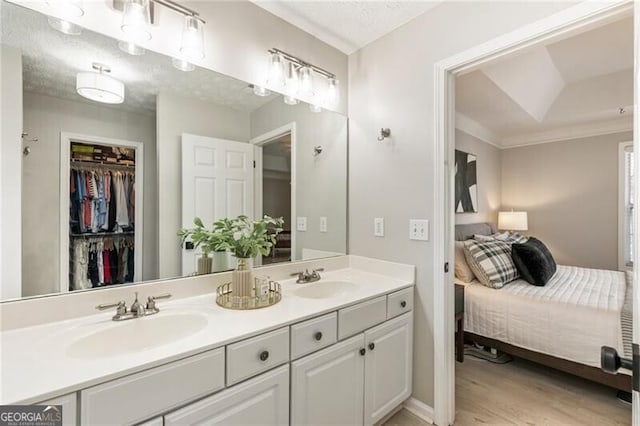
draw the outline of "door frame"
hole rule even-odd
[[[297,137],[296,132],[296,122],[291,122],[251,139],[249,142],[257,147],[261,147],[266,144],[290,132],[291,138],[291,229],[291,262],[296,261],[296,225],[297,221],[296,214],[296,141]],[[263,188],[262,181],[263,177],[262,166],[262,156],[260,156],[260,161],[256,161],[256,167],[254,173],[254,217],[258,218],[262,218],[263,214]]]
[[[60,189],[61,199],[59,216],[60,226],[59,244],[60,256],[59,288],[61,293],[69,292],[69,214],[70,202],[68,196],[69,192],[70,159],[70,149],[73,142],[131,148],[135,149],[135,178],[136,182],[135,197],[135,226],[134,243],[135,247],[134,258],[134,283],[143,281],[142,273],[143,269],[143,239],[144,225],[143,221],[144,201],[144,144],[140,142],[117,139],[67,132],[60,132]]]
[[[433,273],[434,291],[433,304],[434,326],[434,422],[441,426],[453,424],[455,415],[454,304],[453,274],[445,272],[445,263],[454,264],[454,250],[453,243],[455,224],[453,178],[454,174],[455,124],[455,76],[469,72],[486,63],[532,47],[555,38],[563,37],[633,14],[633,2],[626,0],[612,0],[608,2],[583,2],[540,20],[440,61],[434,65],[434,124],[435,156],[434,179],[435,183],[434,198],[434,238]],[[640,128],[637,110],[634,114],[634,150],[638,149],[638,132]],[[636,408],[640,406],[636,392],[634,392],[634,424],[640,424],[640,414]],[[634,323],[638,322],[638,294],[634,294]],[[640,28],[639,13],[634,13],[635,28]],[[635,85],[634,98],[637,104],[639,85]],[[637,52],[638,46],[638,31],[633,34]],[[634,268],[634,282],[638,282],[639,272]],[[634,212],[634,223],[637,229],[638,215]],[[639,155],[635,158],[637,171],[640,163]],[[635,248],[640,240],[635,234]],[[637,65],[634,78],[638,79]],[[640,181],[636,173],[636,186]],[[638,261],[638,249],[634,260]]]

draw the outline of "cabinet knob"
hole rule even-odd
[[[405,308],[407,304],[406,301],[401,301],[400,305],[401,305],[402,308]]]
[[[259,357],[261,361],[265,361],[267,360],[269,356],[269,352],[265,350],[266,351],[262,351],[259,355]]]
[[[361,348],[359,351],[360,355],[363,356],[365,355],[366,351],[366,349],[365,348]]]
[[[320,341],[321,340],[323,336],[322,332],[316,332],[314,336],[314,337],[316,341]]]
[[[375,347],[375,345],[372,341],[368,346],[370,350],[372,350],[373,351]]]

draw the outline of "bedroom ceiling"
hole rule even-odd
[[[499,147],[503,148],[591,135],[631,130],[633,109],[633,18],[628,18],[496,62],[456,78],[456,107],[457,127]]]
[[[406,23],[441,3],[444,0],[414,1],[332,1],[250,0],[255,4],[286,21],[309,33],[346,54],[350,54]]]

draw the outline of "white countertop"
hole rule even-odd
[[[170,301],[158,301],[159,313],[151,317],[115,322],[111,320],[114,311],[67,320],[11,330],[0,333],[0,405],[19,403],[26,404],[39,402],[198,353],[328,312],[413,285],[413,280],[388,276],[350,267],[323,273],[321,282],[307,284],[295,284],[294,280],[281,281],[283,292],[282,301],[272,307],[248,311],[237,311],[224,309],[215,304],[215,294],[209,294]],[[154,317],[185,312],[196,312],[206,317],[207,325],[196,333],[164,345],[131,353],[127,352],[127,339],[122,339],[122,355],[94,358],[76,358],[67,354],[69,346],[79,339],[104,329],[122,326],[133,321],[152,321]],[[320,299],[301,298],[294,291],[302,286],[319,285],[324,281],[346,280],[358,284],[354,290],[336,297]]]

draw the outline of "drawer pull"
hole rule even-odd
[[[375,345],[372,341],[368,346],[371,351],[373,351],[375,347]]]
[[[407,304],[406,301],[401,301],[400,305],[401,305],[402,308],[405,308]]]
[[[366,349],[365,348],[361,348],[359,351],[360,355],[363,356],[365,355],[366,351]]]
[[[315,333],[314,337],[316,341],[320,341],[321,340],[323,336],[322,332],[319,332]]]
[[[267,360],[269,356],[269,352],[265,350],[266,351],[262,351],[259,355],[259,357],[261,361],[265,361]]]

